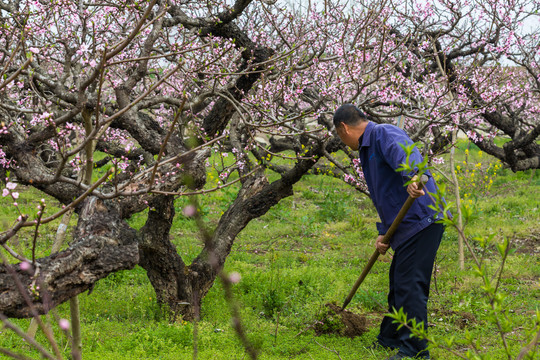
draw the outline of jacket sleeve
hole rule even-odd
[[[385,228],[381,222],[376,222],[376,227],[379,235],[384,235],[386,233],[387,229],[385,229]]]

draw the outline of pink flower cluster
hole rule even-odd
[[[4,188],[2,192],[2,196],[5,197],[9,195],[11,195],[11,196],[13,200],[17,200],[19,197],[19,193],[17,192],[11,191],[14,190],[16,188],[17,184],[12,182],[7,182],[6,184],[6,188]],[[16,206],[18,205],[16,202],[12,203]]]

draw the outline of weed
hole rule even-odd
[[[272,318],[280,311],[281,311],[285,303],[282,295],[275,289],[270,289],[268,292],[262,295],[262,301],[263,311],[264,315],[268,318]]]
[[[321,334],[342,334],[345,330],[345,326],[339,314],[336,314],[336,312],[325,306],[321,312],[317,315],[315,329],[316,333]]]
[[[327,188],[322,191],[323,199],[316,202],[319,208],[316,216],[319,221],[326,222],[332,222],[344,220],[348,215],[350,213],[350,209],[341,192],[336,190],[332,188]]]

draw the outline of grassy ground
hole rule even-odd
[[[308,176],[295,186],[295,194],[279,203],[264,216],[251,222],[236,240],[225,268],[226,272],[239,272],[243,278],[234,287],[235,297],[241,307],[242,321],[250,340],[260,350],[260,359],[385,359],[386,352],[366,349],[375,338],[385,308],[389,257],[381,257],[348,307],[353,312],[367,315],[371,329],[363,336],[351,339],[335,335],[315,336],[313,328],[324,312],[324,304],[330,302],[342,303],[372,252],[377,215],[369,200],[338,180],[319,176]],[[201,322],[196,325],[180,321],[170,324],[155,303],[155,295],[141,267],[114,274],[96,284],[91,295],[80,294],[84,351],[82,356],[87,359],[192,359],[195,347],[199,359],[248,359],[232,328],[229,304],[224,299],[222,285],[218,280],[203,302]],[[479,211],[466,230],[470,237],[494,234],[497,242],[507,236],[516,250],[508,259],[500,288],[506,295],[505,307],[516,328],[508,337],[508,345],[516,356],[529,334],[540,296],[540,267],[538,254],[540,250],[540,173],[529,171],[516,174],[494,165],[498,163],[470,144],[462,143],[458,152],[462,190],[468,203]],[[452,349],[461,354],[466,353],[466,338],[468,333],[491,359],[507,359],[502,350],[500,340],[484,309],[479,279],[472,272],[470,255],[466,259],[466,270],[459,270],[456,231],[447,229],[438,254],[429,307],[430,333],[441,339],[453,336],[457,340]],[[172,232],[174,242],[183,258],[189,263],[202,248],[195,223],[180,214],[187,201],[178,199],[178,216]],[[229,188],[200,199],[205,218],[209,225],[215,224],[231,199],[235,197],[235,189]],[[34,358],[39,357],[14,334],[4,329],[0,334],[0,347],[15,349]],[[38,239],[38,252],[43,253],[51,244],[55,229],[53,224]],[[494,271],[499,266],[499,258],[493,246],[486,253],[486,266]],[[14,213],[7,205],[0,208],[0,224],[8,224]],[[19,203],[33,211],[37,194],[21,196]],[[32,234],[24,232],[15,243],[21,251],[31,242]],[[453,359],[457,357],[443,349],[433,349],[433,359]],[[55,329],[65,355],[70,354],[67,340]],[[58,308],[59,318],[69,318],[69,307],[65,304]],[[141,215],[130,219],[135,227],[141,225],[145,218]],[[23,329],[28,327],[29,320],[14,320]],[[38,332],[38,341],[46,343],[42,334]],[[199,336],[193,337],[195,325]]]

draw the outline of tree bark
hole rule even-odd
[[[182,259],[177,252],[176,247],[170,242],[170,229],[175,215],[174,202],[174,196],[158,196],[150,204],[150,210],[146,223],[141,230],[141,239],[139,246],[140,266],[144,268],[156,294],[157,303],[167,306],[173,320],[187,304],[191,303],[190,295],[185,293],[185,289],[189,288],[187,281],[188,270]]]

